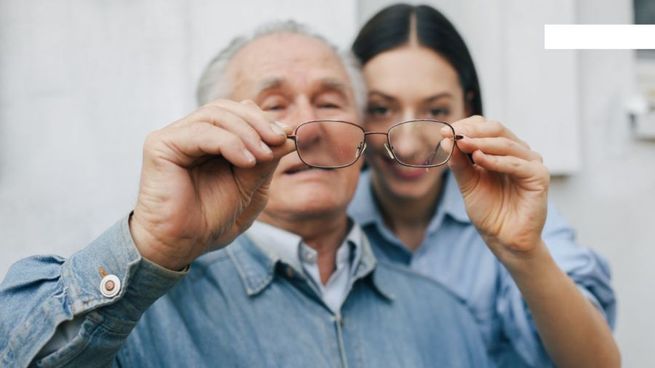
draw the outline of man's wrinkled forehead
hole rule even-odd
[[[274,90],[287,90],[293,88],[288,80],[282,77],[268,77],[270,78],[265,78],[255,84],[254,93],[258,95]],[[318,78],[312,81],[316,89],[334,91],[347,96],[349,89],[349,85],[343,79],[332,77],[324,77],[322,78]]]
[[[284,87],[289,85],[293,82],[318,85],[339,90],[349,89],[349,79],[340,59],[333,49],[320,40],[305,35],[281,33],[264,36],[251,42],[238,52],[231,61],[228,70],[228,75],[232,79],[233,93],[240,94],[247,92],[253,96],[239,96],[246,98],[252,98],[263,91],[276,87]]]

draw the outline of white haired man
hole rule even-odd
[[[295,367],[374,366],[486,366],[487,358],[477,326],[465,306],[434,282],[394,267],[377,263],[360,228],[346,217],[346,208],[354,193],[359,174],[358,163],[336,170],[312,168],[291,151],[300,146],[298,130],[293,131],[295,142],[287,137],[299,123],[321,119],[358,121],[356,72],[323,40],[288,22],[232,44],[209,65],[198,92],[203,106],[186,117],[150,135],[146,140],[138,201],[133,213],[69,259],[36,256],[16,263],[0,287],[0,366],[197,366]],[[325,132],[314,129],[314,139]]]

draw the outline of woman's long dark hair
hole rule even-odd
[[[394,4],[381,10],[372,17],[363,27],[353,43],[352,50],[363,66],[374,57],[383,52],[390,50],[408,43],[411,33],[412,17],[415,17],[416,36],[419,44],[433,50],[450,62],[451,66],[456,70],[463,91],[466,104],[470,109],[471,114],[482,115],[482,101],[478,79],[474,64],[465,42],[452,24],[441,12],[427,5]]]

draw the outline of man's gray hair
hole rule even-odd
[[[289,33],[302,35],[319,40],[332,49],[341,61],[350,79],[358,114],[363,114],[366,98],[366,89],[360,66],[355,57],[349,52],[340,52],[338,48],[321,35],[313,32],[307,27],[295,21],[289,20],[288,21],[268,23],[259,28],[249,35],[236,37],[210,61],[204,70],[199,80],[196,95],[198,104],[203,105],[217,98],[227,98],[230,94],[232,86],[230,81],[226,74],[229,62],[240,50],[251,42],[264,36],[279,33]]]

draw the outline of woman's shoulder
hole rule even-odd
[[[447,287],[440,282],[427,276],[421,274],[403,265],[398,264],[383,260],[378,260],[374,276],[379,283],[386,286],[393,295],[394,298],[414,298],[419,297],[438,304],[446,302],[461,305],[466,305],[465,300],[453,292]]]

